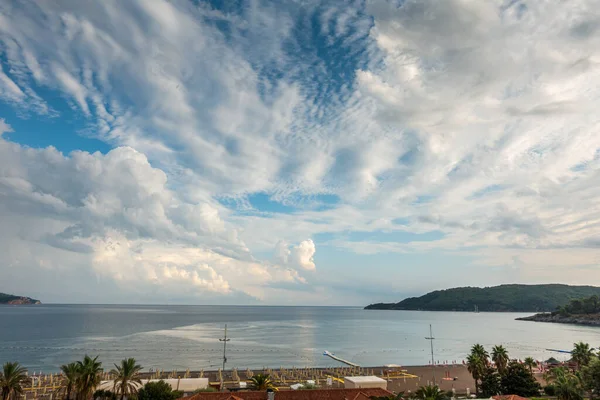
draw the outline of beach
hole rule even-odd
[[[443,390],[448,391],[455,390],[457,394],[466,394],[468,389],[474,392],[474,382],[466,367],[462,365],[441,365],[433,368],[429,366],[391,366],[367,367],[304,368],[252,369],[241,370],[233,369],[223,371],[219,370],[179,371],[168,371],[162,370],[144,371],[139,375],[143,379],[163,379],[176,380],[190,378],[208,378],[209,385],[216,388],[234,391],[239,390],[251,390],[250,379],[257,374],[269,374],[278,390],[287,390],[294,384],[312,381],[321,388],[344,388],[344,377],[361,375],[366,376],[374,375],[387,380],[387,389],[394,392],[405,392],[417,390],[421,386],[433,384],[435,375],[435,383]],[[32,375],[31,383],[23,388],[27,399],[40,398],[49,398],[60,389],[61,374]],[[111,381],[112,377],[108,373],[104,373],[101,381]],[[239,383],[246,382],[246,389]]]

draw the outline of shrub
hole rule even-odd
[[[552,384],[550,384],[544,387],[544,393],[549,396],[555,396],[556,394],[556,389],[554,385]]]

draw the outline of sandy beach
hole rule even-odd
[[[439,365],[434,367],[428,366],[405,366],[392,368],[383,366],[375,367],[367,367],[359,374],[366,375],[373,374],[388,380],[388,390],[396,392],[403,391],[414,391],[420,387],[433,383],[435,377],[435,383],[443,390],[449,391],[453,389],[460,394],[466,393],[468,388],[473,393],[475,387],[473,378],[464,365]],[[336,388],[343,387],[343,376],[357,375],[349,368],[341,367],[339,368],[312,368],[308,370],[301,368],[294,370],[290,369],[252,370],[249,374],[269,373],[281,388],[289,387],[290,384],[305,381],[309,379],[314,380],[316,376],[320,386],[326,387],[326,375],[334,376],[331,387]],[[249,379],[248,370],[239,370],[234,373],[232,370],[227,370],[224,375],[225,386],[234,389],[240,386],[235,381]],[[209,378],[210,383],[216,383],[220,381],[218,371],[202,371],[203,376]],[[185,372],[168,373],[164,371],[165,376],[184,376]],[[188,374],[194,378],[200,376],[200,371],[193,371]]]
[[[221,376],[226,390],[240,390],[239,382],[248,382],[251,376],[261,373],[268,373],[280,391],[289,389],[292,384],[313,380],[322,388],[344,388],[343,376],[372,375],[387,379],[387,390],[397,393],[402,392],[414,392],[420,387],[436,383],[443,391],[455,391],[457,395],[462,396],[466,395],[468,389],[472,395],[475,390],[475,383],[466,366],[459,364],[456,365],[418,366],[375,367],[355,368],[348,367],[330,368],[286,368],[255,370],[244,370],[228,369],[221,375],[219,370],[195,371],[145,371],[141,373],[142,379],[161,379],[194,378],[203,377],[208,379],[211,387],[220,388]],[[42,397],[46,398],[60,387],[60,375],[37,375],[35,387],[25,387],[26,399]],[[544,386],[541,373],[535,373],[536,379]],[[103,376],[103,380],[111,380],[108,374]],[[331,385],[327,384],[329,377]]]

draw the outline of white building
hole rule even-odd
[[[378,377],[374,376],[354,376],[350,377],[344,377],[344,386],[346,389],[367,388],[376,388],[387,389],[387,381]]]

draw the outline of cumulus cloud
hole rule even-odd
[[[6,162],[0,170],[0,214],[7,223],[3,224],[4,244],[10,247],[3,255],[3,262],[10,267],[1,270],[2,279],[13,279],[21,273],[28,275],[32,265],[73,275],[77,264],[90,267],[93,274],[133,293],[152,293],[157,290],[164,294],[176,295],[188,301],[210,297],[211,292],[226,296],[234,291],[262,299],[269,299],[261,288],[276,282],[303,283],[304,279],[295,271],[255,260],[238,236],[237,230],[221,218],[218,203],[185,203],[167,186],[168,180],[165,172],[152,167],[145,156],[131,148],[119,147],[105,154],[76,151],[67,156],[52,148],[28,149],[0,138],[0,159]],[[21,221],[19,230],[9,230],[10,220]],[[26,247],[41,246],[41,253],[32,252]],[[12,269],[23,262],[27,263],[25,270]],[[11,127],[2,120],[2,131],[10,131]]]
[[[278,263],[298,269],[303,270],[314,271],[316,267],[314,260],[314,256],[316,252],[316,247],[314,242],[310,239],[299,242],[299,244],[290,246],[284,241],[279,241],[276,246],[275,255],[275,259]]]

